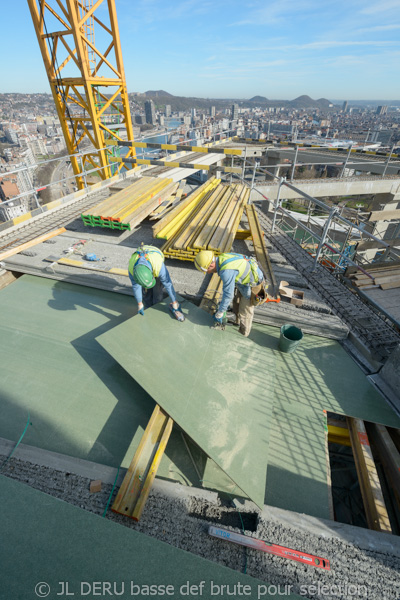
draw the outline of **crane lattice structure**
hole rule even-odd
[[[115,163],[111,166],[108,159],[115,146],[107,147],[107,140],[122,141],[121,129],[126,129],[126,138],[133,141],[133,132],[114,0],[27,0],[30,10],[60,122],[79,190],[86,185],[85,171],[94,171],[103,179],[111,177],[115,168],[119,170],[124,167],[124,163]],[[126,156],[135,157],[135,148],[130,148]]]

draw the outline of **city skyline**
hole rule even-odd
[[[304,94],[316,99],[374,100],[381,97],[388,101],[400,99],[400,0],[383,0],[379,5],[369,0],[353,0],[351,7],[342,0],[320,3],[315,0],[273,0],[267,4],[261,0],[242,3],[237,0],[198,3],[193,0],[182,0],[168,6],[160,0],[116,0],[116,5],[128,92],[144,92],[151,89],[163,89],[176,96],[247,99],[259,95],[272,100],[296,98]],[[50,90],[27,3],[23,0],[3,7],[3,47],[8,47],[12,60],[3,60],[0,92],[41,93]],[[19,45],[16,33],[25,42]]]

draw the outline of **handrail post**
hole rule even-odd
[[[390,151],[389,156],[385,164],[384,170],[382,174],[382,179],[385,176],[386,172],[387,169],[393,152],[395,145],[392,145],[392,147]]]
[[[247,146],[245,146],[244,160],[242,170],[242,179],[244,179],[246,164],[247,150]]]
[[[280,177],[279,182],[277,196],[274,207],[274,212],[272,224],[272,230],[271,228],[272,233],[274,232],[276,223],[277,213],[278,210],[282,203],[280,198],[281,188],[283,184],[284,180],[284,178]]]
[[[332,207],[329,214],[323,229],[320,242],[317,249],[316,254],[313,265],[311,269],[311,272],[315,271],[321,252],[326,240],[331,223],[334,217],[338,211],[337,207]]]
[[[340,176],[341,179],[344,175],[345,170],[352,150],[353,144],[350,144],[347,156],[346,157]]]
[[[296,145],[295,155],[294,157],[292,169],[291,174],[290,181],[293,182],[296,165],[297,158],[299,147],[300,146]]]

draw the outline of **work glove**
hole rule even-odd
[[[223,324],[223,312],[216,312],[213,316],[213,320],[217,323],[221,325]]]
[[[144,308],[142,308],[138,310],[138,314],[141,314],[139,315],[144,316]]]

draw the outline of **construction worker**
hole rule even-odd
[[[152,246],[143,245],[133,253],[129,262],[128,270],[130,279],[132,284],[133,293],[138,303],[138,314],[144,316],[144,310],[163,300],[163,288],[164,286],[172,302],[169,307],[172,313],[178,321],[185,321],[180,305],[176,299],[176,294],[168,271],[164,263],[165,258],[161,250]],[[143,288],[145,291],[143,295]]]
[[[240,254],[230,253],[224,253],[215,257],[213,251],[202,250],[195,256],[195,267],[203,273],[218,273],[223,283],[223,292],[221,301],[213,318],[216,323],[222,325],[224,315],[233,299],[233,311],[236,316],[236,322],[239,326],[239,332],[246,337],[250,334],[254,313],[254,305],[258,303],[256,299],[261,290],[264,290],[264,276],[255,259]]]

